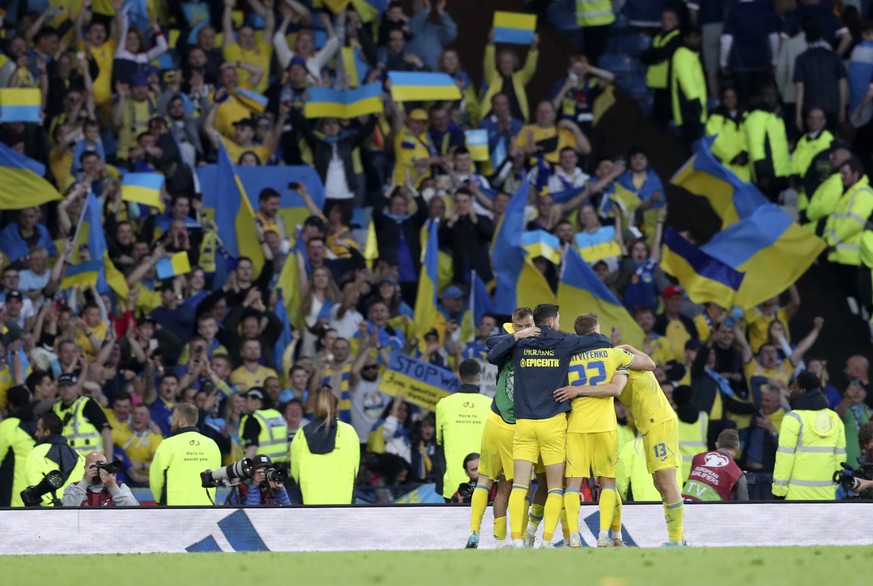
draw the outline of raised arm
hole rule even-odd
[[[824,321],[823,317],[816,317],[814,320],[814,325],[811,332],[797,344],[789,359],[794,366],[798,365],[803,358],[804,354],[813,346],[823,327]]]
[[[224,7],[222,15],[222,32],[223,34],[222,47],[226,48],[234,43],[234,33],[232,17],[232,11],[236,4],[236,0],[224,0]]]

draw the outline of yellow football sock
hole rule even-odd
[[[664,504],[667,527],[669,539],[676,542],[681,542],[684,537],[684,504],[681,500],[672,504],[668,503]]]
[[[543,542],[547,544],[551,542],[554,533],[558,523],[563,505],[563,489],[549,489],[544,509],[544,525]]]
[[[544,506],[539,504],[532,504],[530,508],[530,523],[538,527],[543,519],[544,513]]]
[[[611,528],[613,538],[621,539],[622,515],[622,500],[620,494],[615,491],[616,504]]]
[[[560,519],[562,531],[563,536],[565,540],[569,540],[569,536],[570,532],[568,528],[567,512],[566,507],[562,508]]]
[[[581,506],[579,489],[573,488],[566,488],[564,494],[564,503],[565,511],[562,517],[562,523],[566,529],[566,533],[565,537],[569,538],[569,532],[579,532],[579,515]]]
[[[600,527],[601,532],[609,530],[612,524],[616,508],[616,503],[617,493],[614,487],[602,487],[599,499]]]
[[[522,529],[523,523],[523,517],[525,516],[526,502],[525,498],[528,488],[527,486],[513,484],[512,490],[510,494],[508,507],[510,519],[511,535],[513,540],[523,538],[524,533]]]
[[[531,503],[531,498],[529,494],[525,498],[525,512],[522,521],[522,533],[526,532],[529,521],[529,511]]]
[[[494,536],[497,541],[501,541],[505,540],[507,533],[507,519],[504,515],[504,517],[499,517],[494,519],[494,525],[493,532]]]
[[[488,504],[489,488],[482,485],[477,484],[474,490],[471,500],[471,508],[470,531],[479,533],[483,516]]]

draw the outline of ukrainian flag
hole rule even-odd
[[[501,314],[509,315],[519,306],[534,306],[541,303],[555,303],[555,296],[544,277],[532,263],[522,243],[522,235],[524,231],[524,209],[527,202],[530,186],[529,182],[524,182],[510,200],[496,231],[492,258],[497,284],[495,299],[495,310]]]
[[[121,188],[122,196],[122,200],[141,204],[156,208],[163,212],[165,208],[164,202],[161,197],[161,190],[164,184],[165,179],[163,175],[158,173],[129,173],[124,176]]]
[[[602,332],[609,337],[613,327],[620,329],[622,342],[640,348],[645,335],[625,308],[597,276],[573,247],[568,247],[564,260],[564,269],[559,281],[557,300],[563,315],[561,331],[573,332],[575,317],[587,312],[595,312],[598,316]]]
[[[754,211],[747,217],[731,225],[726,229],[718,233],[707,243],[700,247],[701,251],[745,275],[733,304],[747,310],[784,291],[804,273],[826,247],[823,240],[803,229],[776,205],[768,203]],[[732,304],[719,303],[725,307]]]
[[[234,96],[249,110],[253,113],[258,114],[262,114],[266,109],[268,103],[268,99],[264,95],[252,90],[245,89],[245,88],[238,87],[232,91]]]
[[[12,89],[0,89],[0,122],[29,122],[38,123],[42,122],[41,109],[42,111],[41,90],[34,88],[16,88]]]
[[[298,237],[287,258],[280,273],[276,286],[281,292],[281,303],[295,330],[302,331],[305,325],[301,309],[302,296],[300,292],[299,281],[298,251],[305,258],[305,244],[302,239],[302,235],[298,233]]]
[[[203,205],[212,220],[219,238],[228,254],[235,258],[246,257],[252,260],[255,275],[259,274],[264,264],[263,252],[255,231],[255,223],[254,212],[241,182],[235,172],[223,143],[219,143],[219,154],[217,168],[217,189],[204,192]]]
[[[363,83],[368,69],[368,65],[361,55],[361,49],[358,47],[343,47],[341,50],[341,57],[344,71],[348,79],[350,88],[357,88]]]
[[[424,253],[414,310],[414,318],[417,328],[417,337],[422,340],[427,332],[434,327],[439,313],[438,308],[438,257],[439,253],[438,242],[438,234],[439,220],[434,220],[429,224],[427,242]]]
[[[465,130],[465,138],[468,149],[471,155],[471,160],[478,162],[484,162],[489,160],[489,154],[488,135],[486,130],[481,129]]]
[[[390,88],[392,97],[395,101],[401,102],[406,101],[423,101],[428,102],[444,100],[458,100],[462,99],[461,91],[450,76],[444,73],[416,72],[407,72],[389,71],[388,75],[391,84]]]
[[[321,0],[321,4],[329,8],[334,14],[338,14],[349,4],[350,0]]]
[[[108,294],[112,289],[120,299],[126,299],[129,291],[125,278],[110,260],[104,234],[100,201],[93,193],[89,193],[75,234],[70,263],[62,283],[62,289],[77,284],[96,284],[98,291],[102,294]],[[83,248],[87,248],[88,256],[84,257],[80,253]]]
[[[168,258],[161,258],[156,264],[157,277],[162,280],[189,273],[191,269],[189,258],[187,252],[182,251],[174,254]]]
[[[664,231],[661,265],[664,271],[676,277],[687,292],[690,299],[696,303],[716,302],[725,307],[731,306],[743,282],[745,275],[717,259],[710,256],[670,228]]]
[[[310,118],[323,118],[327,117],[350,118],[373,113],[378,114],[382,113],[383,108],[381,84],[377,82],[372,82],[356,89],[346,91],[324,88],[309,88],[309,98],[305,105],[305,117]]]
[[[474,340],[476,336],[476,329],[480,325],[485,314],[490,313],[494,313],[493,302],[485,284],[475,271],[471,271],[471,286],[469,295],[468,308],[464,315],[461,327],[460,337],[463,342],[470,342]]]
[[[281,324],[280,332],[274,347],[273,361],[275,369],[280,373],[283,379],[287,373],[283,363],[283,357],[287,348],[292,345],[293,341],[291,330],[291,323],[285,305],[283,298],[283,290],[279,288],[275,308],[275,313],[276,317]],[[287,260],[290,262],[296,262],[295,256],[289,256]]]
[[[45,173],[45,166],[17,152],[0,142],[0,183],[3,187],[0,191],[0,209],[7,210],[38,206],[48,202],[61,199],[59,192],[47,181],[43,177]]]
[[[541,256],[557,265],[561,265],[560,242],[558,237],[544,230],[536,230],[534,231],[527,231],[522,234],[522,243],[524,248],[529,254],[531,259]]]
[[[711,146],[717,136],[710,136],[701,140],[695,154],[671,179],[672,183],[685,189],[691,193],[706,198],[715,212],[722,220],[723,229],[737,221],[747,218],[757,209],[769,203],[767,199],[754,185],[742,181],[734,173],[715,158],[711,151]]]
[[[387,9],[387,0],[351,0],[352,5],[364,23],[369,23],[381,17]]]
[[[493,18],[494,38],[494,43],[501,43],[525,45],[531,45],[535,31],[537,18],[536,15],[501,11],[496,11]]]
[[[608,217],[612,217],[616,214],[613,206],[617,207],[622,217],[630,219],[640,206],[642,202],[638,195],[624,186],[617,182],[613,182],[601,203],[601,207],[600,212],[602,216]]]

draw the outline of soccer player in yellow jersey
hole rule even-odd
[[[514,474],[513,445],[515,430],[515,421],[513,405],[513,362],[507,359],[499,368],[496,393],[491,408],[491,412],[483,430],[480,451],[479,476],[471,500],[471,534],[465,547],[469,549],[478,547],[481,522],[488,503],[488,498],[493,482],[498,479],[498,490],[493,502],[494,535],[498,548],[509,546],[506,540],[507,507]],[[504,324],[504,330],[518,339],[525,335],[523,331],[534,331],[533,311],[527,307],[519,307],[512,313],[512,324]]]
[[[647,468],[662,499],[669,539],[664,546],[684,546],[684,506],[676,476],[676,469],[680,466],[678,440],[678,419],[653,373],[648,371],[629,370],[626,384],[619,375],[610,383],[598,386],[588,386],[574,387],[578,396],[591,397],[617,397],[634,414],[636,427],[642,437],[646,458]],[[627,344],[620,347],[636,357],[647,357],[643,353]]]
[[[560,401],[572,400],[567,429],[566,485],[564,499],[570,536],[569,547],[581,547],[581,538],[579,534],[580,488],[584,479],[592,475],[598,479],[601,491],[599,500],[600,528],[597,547],[624,546],[621,536],[621,501],[615,487],[616,467],[618,456],[618,440],[617,423],[612,396],[591,397],[578,394],[575,390],[589,385],[596,387],[612,382],[624,388],[631,365],[636,369],[654,370],[655,364],[647,355],[637,356],[622,349],[606,348],[578,354],[571,359],[568,379],[569,385],[555,392],[555,398]],[[574,326],[575,332],[601,333],[596,314],[587,313],[577,317]]]

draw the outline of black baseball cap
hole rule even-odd
[[[58,386],[71,386],[76,384],[78,380],[76,375],[71,373],[64,373],[59,376],[57,382]]]
[[[270,457],[266,455],[258,454],[252,460],[254,469],[265,467],[272,467],[272,462]]]

